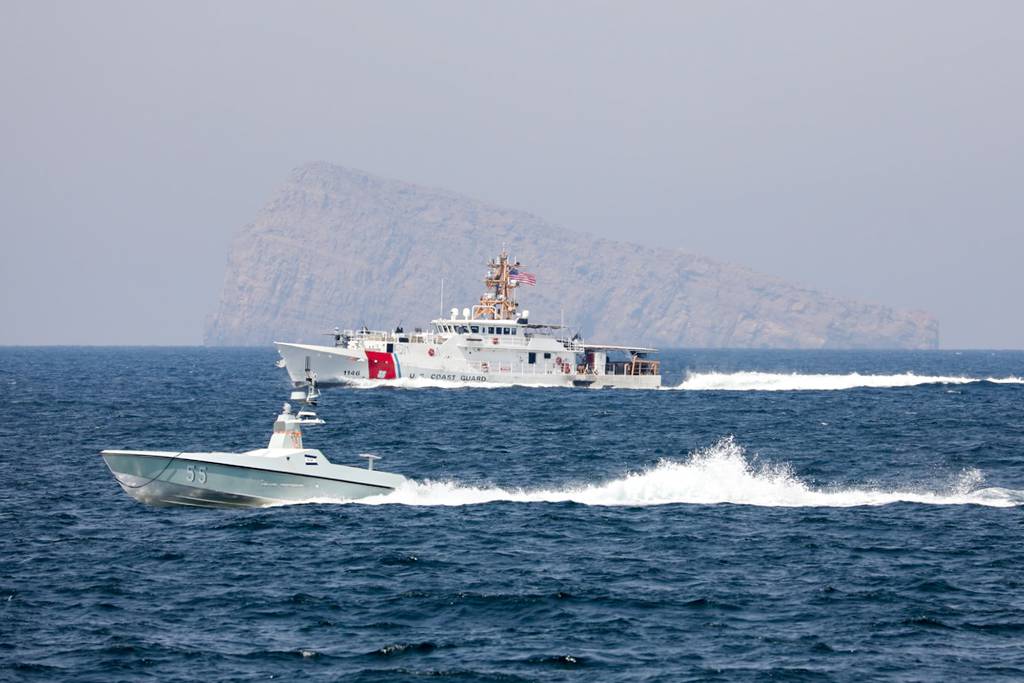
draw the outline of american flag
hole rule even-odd
[[[510,280],[534,287],[536,284],[536,277],[534,274],[521,271],[513,267],[510,271]]]

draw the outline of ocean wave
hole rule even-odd
[[[778,373],[754,371],[729,372],[690,372],[679,385],[657,387],[662,390],[709,391],[823,391],[862,388],[898,388],[933,384],[958,385],[983,383],[1004,384],[1024,384],[1024,378],[1016,376],[1000,377],[983,377],[918,375],[912,372],[881,375],[853,373],[840,374]],[[534,384],[466,381],[403,377],[390,380],[374,380],[350,378],[345,381],[346,386],[358,389],[422,389],[426,388],[453,389],[548,388],[566,386],[562,384]]]
[[[933,505],[978,505],[996,507],[1011,507],[1024,504],[1024,491],[980,486],[985,478],[979,470],[969,469],[957,474],[948,485],[935,490],[864,488],[814,488],[799,478],[789,465],[758,463],[730,436],[709,447],[691,453],[684,461],[662,460],[650,468],[601,483],[535,490],[465,485],[455,481],[409,481],[392,493],[350,501],[357,504],[374,505],[447,506],[477,505],[495,502],[540,503],[572,502],[591,506],[646,506],[672,504],[737,504],[770,507],[844,507],[884,505],[903,502]]]
[[[843,390],[857,388],[889,388],[908,387],[931,384],[961,385],[986,382],[1000,384],[1024,384],[1024,378],[1013,376],[1001,378],[990,377],[982,378],[959,376],[940,376],[920,375],[910,372],[901,374],[877,375],[855,373],[843,374],[812,374],[746,371],[730,373],[710,372],[692,372],[678,385],[662,389],[697,391],[764,391]]]

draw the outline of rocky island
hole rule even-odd
[[[627,342],[662,347],[886,348],[927,349],[938,348],[938,321],[928,313],[848,300],[744,268],[672,248],[604,240],[556,226],[528,213],[498,207],[454,193],[376,176],[327,163],[312,163],[297,167],[265,208],[233,237],[218,307],[207,323],[203,339],[207,345],[254,345],[279,340],[323,340],[322,333],[338,327],[423,325],[440,313],[440,279],[445,280],[445,308],[469,306],[479,297],[485,263],[505,244],[538,278],[538,287],[525,290],[519,297],[534,319],[557,323],[561,314],[588,339],[605,343]]]

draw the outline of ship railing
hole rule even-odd
[[[442,344],[447,338],[432,332],[410,332],[412,333],[372,330],[347,330],[340,334],[343,339],[347,339],[350,344],[354,341],[359,343],[366,342],[407,343]]]
[[[583,341],[579,339],[563,339],[559,341],[566,349],[568,351],[572,353],[585,353],[585,345]]]
[[[361,330],[347,330],[343,332],[343,335],[351,339],[355,339],[363,341],[388,341],[391,333],[385,331],[360,329]]]
[[[536,376],[543,375],[557,376],[572,373],[573,367],[568,361],[560,365],[554,362],[540,362],[532,364],[525,362],[511,362],[470,361],[467,366],[470,371],[482,374],[511,374]]]
[[[610,361],[605,364],[605,375],[624,375],[628,376],[651,375],[660,375],[660,361],[636,358],[626,361]]]

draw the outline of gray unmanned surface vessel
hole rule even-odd
[[[332,464],[319,450],[303,448],[301,429],[302,424],[323,424],[312,411],[305,409],[294,415],[287,403],[277,418],[268,447],[241,453],[105,450],[101,454],[111,472],[124,491],[139,501],[157,506],[234,507],[258,507],[322,499],[347,500],[390,493],[407,480],[401,475],[373,470],[373,462],[378,456],[367,455],[367,468]]]

